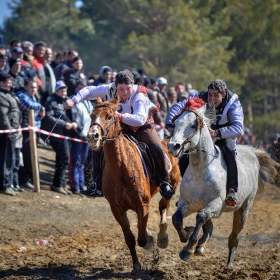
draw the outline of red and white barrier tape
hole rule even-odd
[[[29,130],[33,130],[40,133],[54,137],[63,139],[70,140],[78,142],[87,143],[87,141],[79,139],[66,136],[54,133],[49,132],[35,127],[27,126],[29,127],[15,129],[5,130],[0,130],[0,134],[3,133],[11,133],[16,132]]]

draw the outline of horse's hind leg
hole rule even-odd
[[[120,225],[122,229],[125,239],[125,241],[128,247],[129,248],[133,263],[133,269],[138,270],[140,270],[141,269],[141,265],[138,259],[135,247],[136,245],[135,237],[134,236],[130,228],[129,219],[128,221],[127,214],[124,212],[120,213],[119,210],[111,206],[111,209],[114,216],[117,221]]]
[[[206,244],[210,237],[211,237],[213,230],[213,224],[211,219],[208,219],[204,225],[202,227],[203,231],[203,235],[202,236],[199,240],[195,250],[195,254],[197,255],[204,256],[206,251]]]
[[[233,261],[235,252],[238,246],[239,240],[238,236],[239,234],[242,230],[247,220],[249,211],[251,207],[252,203],[249,203],[249,206],[245,204],[242,205],[242,208],[240,208],[234,212],[233,223],[233,228],[228,240],[228,244],[229,252],[227,265],[229,268],[233,268]],[[243,208],[246,207],[246,209]]]
[[[169,241],[167,231],[167,225],[166,216],[167,210],[166,208],[161,211],[161,219],[160,224],[159,226],[160,230],[158,234],[157,242],[157,246],[162,249],[165,249],[168,245]]]

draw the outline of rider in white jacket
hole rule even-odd
[[[120,71],[116,76],[116,81],[110,84],[97,86],[89,86],[84,88],[73,97],[65,102],[65,108],[67,109],[71,108],[76,104],[86,99],[96,100],[98,96],[105,100],[111,100],[118,96],[119,100],[118,116],[122,126],[124,133],[132,135],[138,141],[146,143],[149,147],[154,159],[157,171],[157,179],[160,186],[162,196],[168,201],[175,192],[170,184],[170,180],[168,172],[168,160],[164,154],[162,145],[154,126],[154,121],[152,116],[158,109],[149,99],[147,93],[147,88],[143,86],[134,85],[134,79],[132,73],[127,70],[124,71]],[[95,158],[94,175],[94,181],[85,193],[87,196],[102,196],[101,187],[101,182],[103,167],[97,164],[102,160],[96,160]],[[102,152],[95,153],[95,157],[102,157]]]

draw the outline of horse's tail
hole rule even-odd
[[[260,166],[258,180],[258,193],[262,192],[266,183],[270,182],[274,182],[278,175],[278,170],[280,166],[280,164],[270,158],[268,154],[262,150],[253,148],[254,152],[256,155],[258,159]]]

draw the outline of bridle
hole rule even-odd
[[[182,146],[183,148],[186,143],[188,143],[192,142],[190,141],[198,132],[198,131],[202,132],[201,131],[205,124],[204,123],[203,119],[196,111],[192,110],[184,110],[182,113],[176,116],[172,119],[173,124],[175,120],[185,111],[193,112],[196,115],[197,125],[196,131],[189,136],[182,144]],[[190,154],[195,154],[199,152],[202,152],[211,156],[218,159],[219,153],[214,144],[215,149],[217,152],[217,154],[215,155],[213,155],[204,150],[200,149],[195,150],[188,152],[182,153],[188,156],[192,155]]]
[[[101,144],[105,142],[104,141],[108,142],[109,141],[115,141],[121,134],[121,130],[119,133],[117,137],[113,138],[108,138],[108,136],[110,132],[110,128],[115,122],[116,118],[113,116],[112,120],[109,124],[109,125],[104,128],[100,123],[94,122],[91,123],[91,126],[96,125],[100,127],[102,135]],[[107,104],[103,104],[95,107],[95,110],[99,108],[105,107],[108,108],[114,113],[115,111],[112,107]]]
[[[193,110],[184,110],[183,112],[172,119],[173,124],[175,120],[185,111],[193,112],[196,115],[197,125],[196,131],[193,133],[186,139],[184,141],[182,144],[182,147],[186,144],[191,142],[191,140],[198,132],[198,131],[202,132],[201,131],[204,126],[204,123],[203,118],[198,114],[199,113]]]

